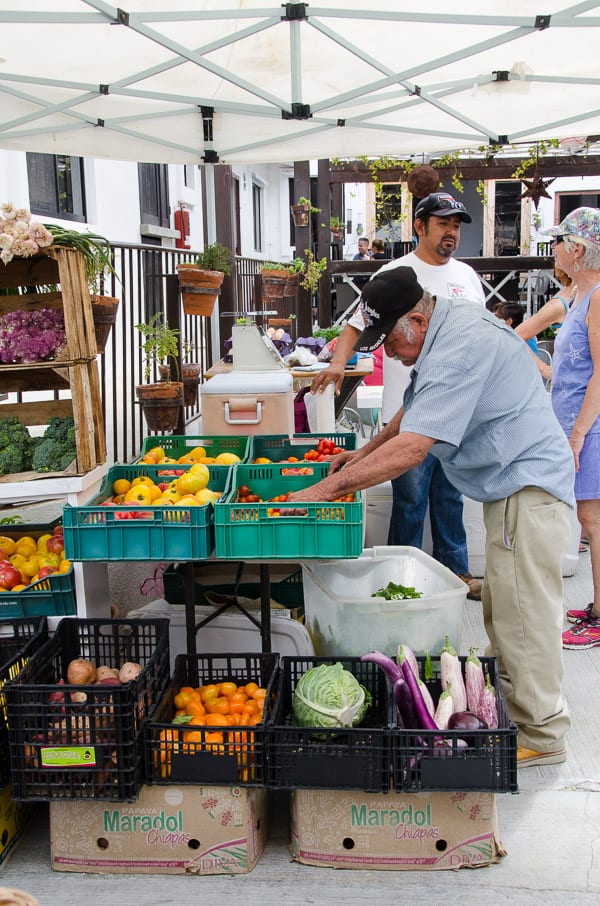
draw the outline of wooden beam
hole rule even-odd
[[[463,180],[509,179],[514,178],[512,174],[523,164],[523,158],[491,158],[487,161],[465,159],[457,160],[455,165],[447,167],[437,167],[442,183],[449,184],[455,173],[460,173]],[[562,158],[550,157],[540,158],[538,165],[538,174],[544,178],[583,176],[600,176],[600,155],[589,155],[584,157],[569,157]],[[372,182],[371,172],[365,163],[360,160],[331,166],[330,177],[331,184],[352,182],[363,183]],[[406,181],[407,175],[400,167],[377,171],[379,182],[394,183]],[[527,171],[531,175],[534,167]]]

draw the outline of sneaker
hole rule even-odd
[[[585,621],[578,623],[574,629],[563,632],[562,637],[562,646],[566,649],[581,650],[596,647],[600,647],[600,618],[597,619],[589,618]]]
[[[534,766],[542,766],[548,764],[559,764],[566,761],[566,749],[561,749],[550,752],[539,752],[522,746],[518,746],[517,753],[517,764],[518,768]]]
[[[589,622],[590,619],[596,619],[591,616],[593,607],[593,602],[587,605],[586,610],[568,610],[566,613],[566,618],[568,622],[573,623]]]
[[[469,573],[457,574],[460,579],[468,586],[469,590],[466,597],[473,600],[481,601],[481,596],[482,582],[475,578]]]

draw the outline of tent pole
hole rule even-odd
[[[212,245],[217,241],[216,220],[215,165],[211,163],[204,163],[206,202],[206,228],[205,245]],[[219,324],[220,310],[219,298],[211,315],[211,351],[212,363],[220,360],[220,337]]]

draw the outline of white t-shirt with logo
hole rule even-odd
[[[432,295],[437,295],[450,299],[465,299],[479,305],[485,306],[485,298],[481,281],[473,268],[463,262],[450,258],[444,265],[431,265],[419,258],[413,251],[407,255],[383,265],[377,274],[399,266],[412,267],[421,286]],[[388,422],[402,406],[404,391],[408,385],[411,368],[383,354],[383,386],[382,423]],[[361,331],[364,329],[364,321],[359,308],[347,322],[353,327]]]

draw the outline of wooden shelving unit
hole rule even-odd
[[[91,301],[86,278],[84,259],[80,252],[73,249],[51,247],[31,259],[15,259],[7,265],[0,267],[0,288],[18,288],[48,286],[60,286],[59,292],[27,292],[0,296],[0,312],[46,308],[58,308],[63,310],[67,345],[60,359],[43,363],[0,365],[0,383],[4,392],[33,392],[68,389],[71,398],[43,401],[35,400],[1,405],[0,415],[16,415],[25,426],[44,425],[51,416],[73,416],[76,429],[77,473],[87,473],[106,461],[106,449],[97,360],[97,351]]]

